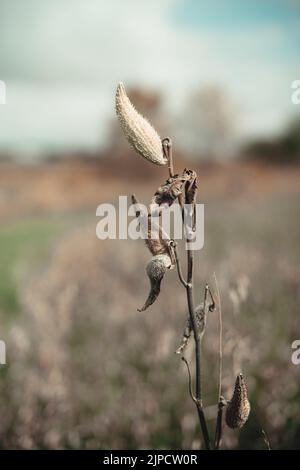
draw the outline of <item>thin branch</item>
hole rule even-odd
[[[267,448],[267,450],[272,450],[270,444],[270,442],[266,433],[262,427],[262,430],[261,430],[264,442]]]
[[[192,400],[197,404],[197,401],[193,393],[192,388],[192,384],[190,368],[188,363],[185,357],[183,356],[181,357],[182,361],[186,364],[187,372],[188,370],[189,386],[189,393]]]
[[[209,287],[207,283],[206,283],[205,287],[204,300],[204,309],[203,307],[204,313],[206,312],[207,298],[207,294],[209,290]]]
[[[218,412],[216,424],[215,439],[215,448],[217,451],[220,447],[222,436],[222,417],[223,413],[224,401],[222,395],[222,375],[223,375],[222,371],[223,367],[223,344],[222,346],[223,333],[222,314],[220,293],[217,278],[215,273],[213,274],[217,292],[218,303],[219,319],[219,378],[218,401]],[[212,300],[214,301],[211,293]]]
[[[188,250],[188,265],[187,288],[186,286],[189,312],[191,322],[194,334],[195,347],[196,363],[195,367],[196,383],[196,404],[201,428],[206,449],[209,450],[211,449],[210,442],[206,420],[203,407],[202,398],[201,375],[201,338],[198,331],[195,313],[193,290],[193,255],[192,250]]]
[[[222,436],[222,430],[223,410],[223,406],[221,402],[222,401],[219,401],[218,406],[218,411],[216,423],[215,438],[214,444],[215,448],[215,450],[219,450],[221,442]]]
[[[194,302],[193,285],[193,250],[187,248],[187,284],[186,288],[190,319],[194,334],[195,347],[196,363],[195,367],[196,383],[196,404],[201,428],[206,449],[209,450],[211,449],[210,442],[206,420],[203,408],[202,398],[201,377],[201,337],[198,333],[197,323],[196,319]],[[192,241],[187,238],[187,245]]]
[[[172,140],[168,137],[167,137],[162,140],[162,142],[163,152],[168,161],[168,166],[169,176],[172,177],[174,176],[173,157],[172,152]]]
[[[209,286],[208,287],[207,285],[208,289],[211,299],[212,303],[209,307],[209,309],[212,313],[215,309],[215,302],[214,297]]]
[[[187,287],[187,283],[183,276],[180,260],[178,254],[176,243],[173,243],[172,246],[174,251],[176,263],[178,275],[181,283],[182,283],[185,288]]]
[[[219,400],[222,394],[222,378],[223,358],[223,347],[222,343],[223,339],[223,329],[222,314],[221,301],[219,288],[217,278],[215,273],[213,274],[217,292],[219,316],[219,394],[218,392],[219,398]]]

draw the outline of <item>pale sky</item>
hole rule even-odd
[[[172,0],[42,0],[0,0],[0,79],[6,82],[6,105],[0,105],[0,151],[32,153],[80,148],[90,150],[104,146],[108,119],[114,114],[114,94],[117,83],[121,81],[127,86],[145,86],[161,91],[171,115],[180,112],[188,95],[201,86],[214,85],[224,89],[236,108],[239,116],[238,138],[275,135],[287,124],[292,115],[300,114],[300,106],[291,104],[291,82],[300,78],[300,2],[296,0]]]

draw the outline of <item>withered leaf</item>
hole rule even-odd
[[[151,203],[159,206],[163,204],[168,204],[166,205],[171,206],[178,197],[183,192],[184,186],[187,180],[188,176],[184,175],[178,176],[180,175],[175,175],[174,177],[170,177],[165,183],[158,188],[153,197]]]

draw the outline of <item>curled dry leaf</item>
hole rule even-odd
[[[186,193],[186,204],[195,204],[196,200],[197,192],[197,175],[195,171],[187,169],[185,169],[183,173],[183,178],[185,178],[187,182],[185,191]]]
[[[162,145],[161,138],[149,122],[140,114],[139,114],[130,101],[127,95],[124,87],[122,83],[120,83],[117,88],[116,95],[116,112],[121,126],[126,137],[135,150],[143,157],[149,161],[158,165],[164,165],[168,162],[164,155]]]
[[[239,428],[243,427],[248,419],[250,412],[250,404],[248,399],[247,390],[246,384],[242,374],[239,374],[236,379],[234,391],[233,395],[226,410],[226,423],[231,429]]]
[[[195,309],[195,314],[197,326],[197,333],[200,338],[202,338],[204,334],[206,325],[207,318],[207,314],[212,311],[212,304],[207,303],[205,307],[202,301]],[[193,330],[191,322],[190,316],[188,315],[185,325],[182,338],[179,346],[175,353],[182,354],[187,346],[188,344]]]
[[[151,205],[156,205],[160,206],[164,204],[171,206],[178,197],[183,192],[184,186],[187,180],[188,176],[186,175],[178,176],[180,175],[175,175],[174,177],[170,177],[165,183],[158,188],[153,197],[151,201]]]
[[[168,255],[171,260],[171,267],[175,266],[175,258],[174,251],[170,243],[170,239],[169,235],[165,232],[159,222],[155,217],[151,217],[151,214],[146,213],[142,213],[138,210],[139,208],[139,203],[135,195],[131,195],[132,202],[136,207],[136,217],[138,217],[140,221],[140,227],[142,232],[145,239],[145,243],[147,247],[153,256],[160,255]]]

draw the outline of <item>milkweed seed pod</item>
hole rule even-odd
[[[243,427],[248,419],[250,411],[250,405],[247,394],[247,389],[245,381],[242,374],[239,374],[236,379],[234,391],[232,398],[227,407],[225,417],[227,426],[233,429]]]
[[[146,245],[153,256],[145,268],[150,281],[150,292],[144,306],[137,311],[144,311],[151,305],[152,305],[159,295],[161,282],[167,270],[173,268],[175,264],[175,257],[174,250],[172,247],[170,239],[159,223],[153,222],[150,214],[144,213],[140,210],[138,201],[133,194],[131,198],[135,208],[136,217],[140,219],[141,230],[146,237],[145,240]],[[152,237],[154,232],[156,236]]]
[[[167,161],[164,155],[161,139],[160,137],[150,123],[140,114],[136,110],[130,101],[127,95],[124,87],[122,83],[119,83],[116,93],[116,112],[123,131],[128,141],[139,154],[146,159],[151,162],[158,165],[165,165]]]
[[[211,304],[207,304],[204,310],[204,303],[201,303],[196,307],[195,312],[196,319],[197,333],[201,339],[205,331],[207,316],[208,312],[212,311],[211,308]],[[190,316],[188,316],[184,329],[183,335],[181,340],[180,345],[176,351],[177,354],[182,354],[187,346],[189,342],[192,331],[192,325],[191,321]]]
[[[146,272],[149,278],[150,282],[150,291],[147,299],[145,303],[141,309],[138,309],[139,312],[145,311],[148,307],[154,303],[158,296],[160,292],[160,288],[161,282],[167,270],[172,267],[172,263],[170,257],[167,255],[155,255],[146,266]]]

